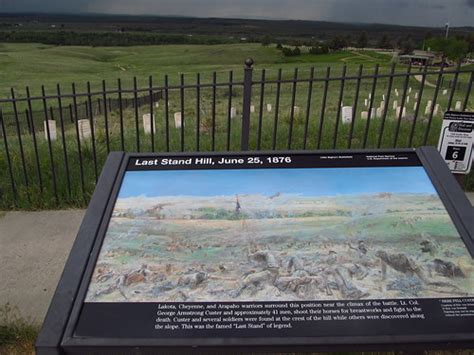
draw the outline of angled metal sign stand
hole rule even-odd
[[[138,154],[112,153],[108,159],[61,278],[37,343],[38,354],[88,353],[126,353],[211,351],[386,350],[411,350],[474,347],[474,334],[471,321],[474,314],[474,223],[472,207],[435,148],[424,147],[419,149],[346,151],[170,154]]]

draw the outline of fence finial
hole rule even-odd
[[[245,64],[246,68],[250,68],[249,69],[253,66],[254,62],[254,60],[253,59],[249,57],[249,59],[248,57],[245,61]]]

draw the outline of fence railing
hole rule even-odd
[[[474,70],[469,68],[402,67],[394,64],[388,67],[377,65],[367,70],[362,66],[344,66],[334,74],[334,69],[297,68],[291,71],[254,69],[252,60],[248,58],[242,72],[213,73],[207,81],[200,73],[193,77],[182,74],[172,83],[166,75],[162,84],[156,84],[151,76],[146,86],[139,86],[136,77],[129,88],[119,80],[109,89],[105,81],[97,88],[88,83],[86,89],[79,92],[74,83],[67,93],[58,84],[53,92],[47,92],[43,86],[40,95],[31,95],[28,87],[22,95],[12,89],[10,98],[0,99],[0,184],[0,208],[49,208],[65,206],[84,206],[93,190],[106,156],[112,150],[147,152],[163,151],[270,150],[401,147],[412,147],[437,143],[443,112],[453,109],[463,111],[472,109],[472,87]]]

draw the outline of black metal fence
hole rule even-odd
[[[124,87],[119,79],[112,89],[103,81],[101,87],[92,89],[89,83],[83,92],[78,92],[74,83],[66,94],[59,85],[49,94],[43,86],[40,95],[32,96],[28,87],[22,96],[12,89],[10,98],[0,99],[0,136],[3,141],[0,147],[0,208],[51,208],[65,206],[83,206],[87,203],[107,154],[112,150],[147,152],[167,151],[266,150],[409,147],[437,143],[443,112],[453,109],[463,111],[473,108],[471,95],[474,70],[467,68],[402,67],[395,65],[383,68],[377,65],[367,71],[362,65],[351,68],[345,65],[335,73],[333,69],[297,68],[291,71],[254,69],[252,59],[247,59],[243,72],[212,73],[210,80],[203,80],[200,73],[191,78],[182,74],[172,83],[167,75],[161,84],[155,84],[152,76],[145,87],[139,87],[136,77],[130,87]]]

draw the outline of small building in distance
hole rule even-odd
[[[430,51],[418,50],[414,50],[411,54],[401,55],[398,56],[398,62],[402,64],[408,64],[424,66],[426,65],[430,66],[438,64],[443,60],[437,53]]]

